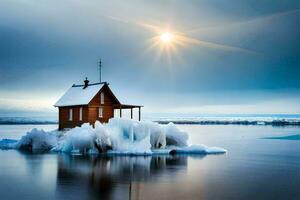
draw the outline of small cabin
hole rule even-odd
[[[56,102],[54,106],[58,108],[59,130],[67,128],[73,128],[77,126],[81,126],[83,123],[87,123],[94,124],[97,120],[103,123],[107,123],[109,119],[114,117],[115,109],[119,110],[119,116],[122,117],[122,109],[130,109],[131,113],[131,120],[133,117],[133,109],[138,108],[139,114],[138,119],[141,119],[141,106],[135,105],[122,104],[113,93],[109,87],[109,83],[104,82],[89,84],[89,81],[86,79],[82,85],[74,85],[66,91],[64,95]]]

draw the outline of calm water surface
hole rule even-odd
[[[194,156],[162,156],[130,157],[123,156],[115,157],[80,156],[71,156],[63,154],[30,154],[12,150],[0,150],[0,199],[6,200],[15,199],[33,200],[48,199],[165,199],[279,199],[300,199],[300,140],[281,140],[259,139],[263,137],[300,134],[300,127],[243,126],[229,125],[206,126],[190,125],[178,126],[190,133],[190,143],[203,144],[210,146],[219,146],[227,149],[229,153],[222,155]],[[1,125],[0,130],[0,138],[17,138],[37,125]],[[55,125],[41,125],[37,127],[48,130],[55,129]]]

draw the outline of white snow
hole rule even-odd
[[[54,106],[63,106],[80,105],[84,105],[88,104],[91,100],[99,91],[104,85],[105,84],[97,84],[93,85],[90,85],[84,89],[84,87],[82,86],[73,86],[67,90],[65,94],[56,102]]]
[[[19,149],[44,150],[50,150],[54,152],[66,152],[74,154],[83,154],[87,153],[91,154],[98,153],[135,155],[166,154],[172,153],[197,154],[208,154],[225,153],[227,150],[216,147],[208,147],[204,145],[188,145],[188,133],[181,130],[171,123],[167,125],[160,125],[156,123],[148,121],[138,121],[115,118],[110,120],[107,124],[101,124],[100,122],[96,122],[94,127],[88,124],[84,124],[80,127],[77,127],[65,132],[55,131],[47,132],[42,130],[34,129],[29,132],[18,141],[2,140],[0,142],[0,149],[14,148]]]

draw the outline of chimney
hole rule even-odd
[[[89,81],[86,76],[86,79],[84,81],[84,85],[83,89],[87,88],[89,83]]]

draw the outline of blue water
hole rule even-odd
[[[222,155],[195,156],[151,156],[139,157],[113,156],[109,157],[85,156],[72,156],[64,154],[36,154],[24,153],[14,150],[0,150],[0,199],[8,200],[13,199],[35,200],[44,199],[158,199],[267,199],[300,199],[300,140],[287,140],[261,139],[265,137],[281,137],[300,134],[300,127],[245,126],[233,125],[180,125],[179,127],[190,133],[190,143],[198,144],[202,143],[209,146],[218,146],[227,149],[229,153]],[[0,125],[0,138],[7,138],[16,139],[36,125]],[[37,125],[47,130],[55,129],[57,125]]]

